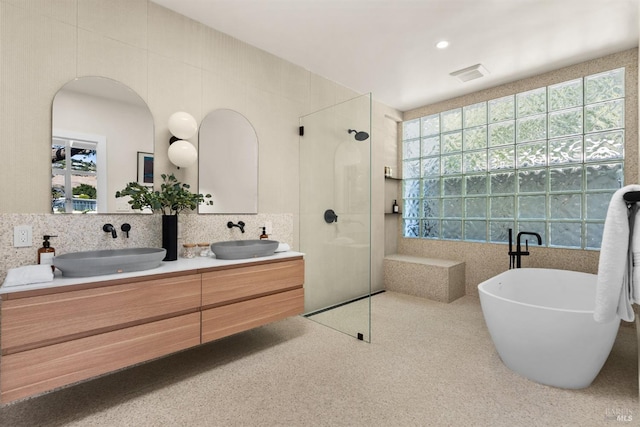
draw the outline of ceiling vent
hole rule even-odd
[[[475,65],[450,73],[451,76],[456,77],[462,82],[465,82],[479,78],[489,74],[488,70],[480,64],[475,64]]]

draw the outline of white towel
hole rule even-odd
[[[629,245],[629,232],[628,211],[626,203],[623,198],[624,193],[631,191],[640,191],[640,185],[628,185],[619,190],[612,196],[605,221],[599,260],[594,317],[595,321],[605,323],[615,319],[616,314],[625,321],[634,321],[634,313],[631,305],[633,301],[630,294],[630,290],[623,290],[623,283],[626,283],[625,275],[632,266],[627,265]],[[640,227],[640,220],[634,228],[634,236]]]
[[[51,265],[47,264],[40,265],[31,265],[8,269],[6,278],[2,286],[14,286],[38,283],[48,282],[52,281],[54,276]]]
[[[279,252],[285,252],[290,250],[290,246],[286,243],[279,243],[279,244],[275,251],[276,253]]]

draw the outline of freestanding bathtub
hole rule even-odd
[[[589,386],[602,368],[612,348],[620,323],[619,318],[604,324],[596,323],[593,318],[597,276],[593,274],[551,269],[523,268],[508,270],[478,285],[481,307],[490,334],[498,353],[504,364],[512,370],[536,382],[562,388],[577,389]]]

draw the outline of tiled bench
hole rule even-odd
[[[449,303],[465,294],[465,262],[420,257],[407,255],[395,254],[386,256],[384,260],[384,283],[387,290]]]

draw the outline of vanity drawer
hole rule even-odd
[[[196,274],[186,276],[144,281],[127,284],[106,286],[40,296],[12,299],[3,302],[1,308],[2,319],[0,341],[3,355],[113,330],[135,325],[145,321],[156,320],[199,310],[201,289],[201,275]]]
[[[263,264],[252,266],[215,271],[202,274],[202,307],[206,308],[270,294],[302,286],[304,282],[304,259]]]
[[[209,309],[202,311],[202,343],[211,341],[291,316],[301,314],[304,309],[304,292],[302,288],[292,290]]]
[[[2,357],[2,374],[0,378],[2,401],[7,402],[69,384],[162,356],[200,344],[200,313],[193,313],[177,317],[158,321],[31,350]]]

